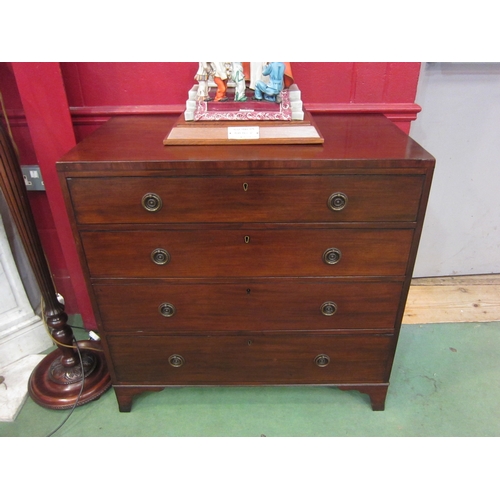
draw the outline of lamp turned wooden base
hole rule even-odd
[[[84,386],[82,391],[82,372],[80,364],[68,368],[63,366],[63,356],[58,349],[46,356],[33,371],[29,380],[28,387],[30,397],[38,404],[43,407],[53,409],[69,409],[76,405],[80,406],[97,399],[111,387],[111,381],[106,366],[103,353],[84,349],[87,344],[97,344],[93,341],[78,342],[84,366]]]
[[[68,317],[64,310],[64,306],[58,302],[47,305],[45,309],[46,322],[52,337],[59,347],[43,359],[33,371],[28,384],[28,391],[31,398],[41,406],[52,409],[67,409],[75,406],[79,406],[99,398],[103,393],[111,387],[111,381],[100,342],[87,340],[77,342],[78,350],[74,344],[76,342],[71,328],[67,323]]]

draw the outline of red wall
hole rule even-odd
[[[197,62],[175,63],[114,63],[68,62],[64,63],[0,63],[0,85],[14,137],[20,153],[21,164],[39,164],[45,181],[47,193],[29,193],[41,239],[58,289],[65,296],[68,313],[81,313],[88,328],[95,328],[94,321],[56,176],[55,163],[67,150],[112,116],[127,114],[179,114],[183,112],[188,91],[195,82],[193,78],[198,66]],[[301,91],[305,109],[316,112],[375,112],[385,114],[407,133],[421,108],[414,102],[421,63],[334,63],[330,62],[318,63],[294,62],[292,66],[293,76]]]

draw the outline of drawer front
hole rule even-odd
[[[172,178],[156,177],[129,177],[71,178],[67,180],[77,220],[80,224],[208,222],[330,222],[353,221],[415,221],[422,189],[423,177],[418,175],[409,176],[387,175],[333,175],[329,176],[277,176],[273,177],[257,176]],[[329,199],[335,210],[328,207]]]
[[[180,336],[162,337],[140,336],[135,337],[119,336],[108,337],[108,342],[117,381],[122,384],[143,384],[173,385],[196,384],[202,385],[217,384],[231,385],[260,384],[316,384],[384,382],[392,354],[394,340],[392,336],[306,336],[288,336],[284,335],[268,336],[250,333],[244,336]]]
[[[294,280],[271,280],[264,282],[250,282],[213,284],[93,285],[104,329],[109,332],[147,332],[170,333],[185,331],[228,331],[283,330],[378,329],[393,329],[402,287],[400,282],[346,283],[305,282]]]
[[[107,232],[90,231],[80,233],[91,277],[172,277],[181,278],[192,277],[247,276],[251,277],[284,276],[399,276],[405,275],[413,230],[353,230],[349,229],[331,230],[257,230],[252,228],[243,230],[182,230]]]

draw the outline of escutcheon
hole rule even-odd
[[[331,195],[328,200],[328,206],[331,210],[335,211],[339,211],[343,210],[346,206],[348,201],[348,196],[341,192],[336,192]]]
[[[144,209],[150,212],[155,212],[159,211],[162,207],[162,200],[160,196],[154,193],[148,193],[143,196],[142,201],[142,205]]]
[[[184,358],[180,355],[176,354],[172,354],[168,359],[169,364],[173,367],[176,368],[183,366],[185,362]]]
[[[165,317],[173,317],[176,312],[176,310],[173,304],[164,302],[166,303],[161,303],[158,309],[161,315]]]
[[[328,316],[333,316],[337,311],[337,304],[331,301],[326,301],[328,302],[323,303],[321,307],[321,311],[323,315]]]
[[[317,366],[322,368],[327,366],[330,362],[330,358],[328,355],[324,354],[320,354],[315,357],[314,362]]]
[[[167,264],[170,260],[170,255],[168,251],[164,249],[160,248],[156,248],[151,254],[151,259],[155,264],[159,265],[163,265]]]
[[[322,257],[325,264],[332,265],[337,264],[340,260],[342,256],[342,255],[341,251],[337,248],[329,248],[324,251],[323,256],[324,257]]]

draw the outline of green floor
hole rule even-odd
[[[485,323],[406,325],[402,329],[384,412],[372,412],[368,397],[357,392],[346,392],[326,387],[200,388],[166,389],[157,393],[146,393],[135,397],[132,413],[119,413],[113,389],[96,401],[75,409],[72,415],[55,436],[77,437],[84,436],[169,436],[266,437],[403,436],[500,436],[500,322]],[[57,411],[42,408],[28,399],[14,423],[0,423],[0,436],[47,436],[63,421],[69,410]]]

